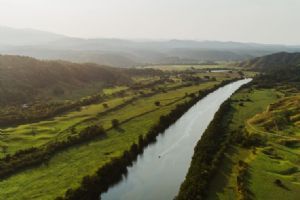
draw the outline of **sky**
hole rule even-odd
[[[285,44],[300,45],[300,0],[0,0],[0,25],[18,28],[30,28],[48,31],[63,34],[69,36],[87,38],[113,38],[136,39],[180,39],[209,40],[230,41]]]

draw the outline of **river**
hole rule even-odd
[[[195,146],[222,103],[226,100],[241,86],[251,81],[251,79],[244,79],[229,84],[216,90],[208,95],[198,102],[192,107],[179,119],[162,134],[157,137],[156,143],[146,147],[144,153],[138,157],[137,161],[132,166],[128,167],[128,173],[127,177],[123,177],[122,181],[109,189],[107,192],[101,195],[101,200],[171,200],[176,196],[189,168],[194,151]]]

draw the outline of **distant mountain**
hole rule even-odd
[[[41,59],[61,59],[79,63],[90,62],[119,67],[128,67],[151,64],[195,64],[213,61],[242,61],[259,56],[262,56],[282,51],[291,52],[300,52],[300,46],[271,45],[248,43],[209,41],[179,40],[142,40],[106,39],[97,38],[95,39],[86,39],[66,37],[61,35],[40,31],[28,29],[13,29],[4,27],[0,27],[0,53],[4,54],[29,56]]]
[[[261,70],[279,70],[287,68],[292,67],[300,66],[300,53],[294,53],[280,52],[282,53],[278,53],[265,56],[252,59],[239,63],[238,66],[241,67],[254,69]]]
[[[80,63],[87,63],[87,62],[110,66],[123,67],[134,66],[138,65],[138,63],[134,57],[125,53],[98,51],[85,51],[66,49],[56,49],[44,47],[30,46],[21,46],[17,47],[10,47],[0,48],[0,53],[8,55],[17,55],[33,57],[38,59],[55,60],[63,60]]]
[[[41,31],[30,29],[17,29],[1,26],[0,27],[0,45],[11,45],[15,46],[26,45],[38,45],[47,43],[55,41],[64,38],[65,36],[57,34]]]

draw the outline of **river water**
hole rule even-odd
[[[241,86],[251,81],[251,79],[244,79],[224,86],[211,93],[198,102],[192,107],[178,120],[163,133],[157,137],[157,142],[147,147],[146,146],[144,153],[138,157],[137,161],[130,167],[128,167],[128,173],[127,178],[123,177],[122,181],[116,185],[112,187],[105,193],[101,195],[101,200],[171,200],[176,196],[189,168],[194,151],[195,146],[222,103],[226,100]]]

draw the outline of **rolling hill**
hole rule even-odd
[[[0,26],[0,44],[1,46],[6,45],[20,46],[21,45],[36,45],[43,44],[59,40],[65,37],[65,36],[53,33],[42,31],[30,29],[18,29],[2,26]]]
[[[156,64],[197,64],[212,61],[241,61],[282,51],[291,52],[295,52],[300,51],[300,46],[272,45],[249,43],[210,41],[182,40],[131,40],[121,39],[99,38],[90,39],[74,38],[42,31],[27,29],[14,29],[0,26],[0,54],[20,55],[34,57],[40,59],[51,59],[55,60],[60,59],[81,63],[88,62],[92,62],[103,65],[108,65],[118,67],[129,67],[141,65]]]
[[[300,53],[294,53],[280,52],[282,53],[278,53],[265,56],[252,59],[249,60],[238,64],[239,67],[249,68],[259,70],[277,70],[298,66],[300,63]]]
[[[120,69],[97,65],[98,64],[79,64],[62,61],[43,61],[28,57],[0,55],[0,104],[23,103],[27,102],[42,95],[48,97],[54,95],[59,95],[63,94],[67,91],[83,90],[89,87],[96,87],[99,89],[105,86],[129,83],[131,80],[124,70]]]

